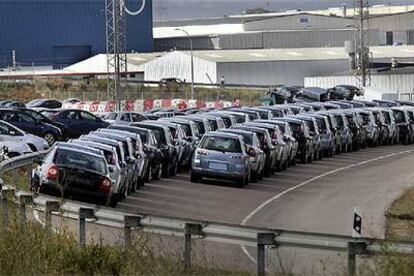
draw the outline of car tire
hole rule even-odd
[[[146,183],[150,183],[152,179],[153,175],[152,167],[151,165],[149,166],[148,167],[145,177],[145,181]]]
[[[251,182],[254,183],[258,182],[259,176],[259,175],[258,171],[253,172],[255,171],[251,172]]]
[[[116,208],[116,207],[118,203],[118,196],[116,194],[112,194],[109,200],[108,206],[113,207],[111,208]]]
[[[190,180],[192,183],[197,183],[201,181],[201,179],[200,175],[192,171],[191,173]]]
[[[46,133],[43,138],[47,141],[49,145],[53,145],[55,143],[56,139],[56,137],[51,133]]]

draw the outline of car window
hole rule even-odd
[[[81,169],[84,169],[100,173],[106,175],[107,173],[107,169],[105,160],[96,156],[76,151],[64,149],[58,149],[54,157],[54,163],[58,165],[73,167]]]
[[[151,128],[152,131],[155,137],[157,143],[162,144],[166,144],[165,134],[164,133],[163,129],[159,128]]]
[[[135,113],[131,113],[132,121],[133,122],[140,122],[146,120],[145,116],[143,116],[139,114]]]
[[[15,128],[13,128],[6,124],[0,123],[0,134],[3,135],[7,135],[16,136],[20,134]]]
[[[129,113],[126,113],[122,115],[120,119],[122,121],[130,122],[131,120]]]
[[[80,115],[78,111],[77,111],[71,110],[73,111],[69,111],[61,114],[61,117],[64,118],[72,120],[80,120]]]
[[[382,113],[384,117],[385,122],[386,124],[390,124],[391,122],[391,118],[390,114],[386,111],[382,111]]]
[[[82,120],[95,121],[96,119],[96,117],[90,113],[86,112],[81,112],[81,116]]]
[[[36,120],[31,116],[27,114],[23,113],[15,113],[16,117],[17,117],[17,121],[23,123],[35,124],[36,122]]]
[[[110,113],[108,114],[104,117],[104,118],[108,120],[116,120],[117,116],[117,113]]]
[[[201,148],[209,150],[224,152],[241,153],[242,151],[240,143],[241,142],[237,139],[230,138],[224,137],[220,137],[208,136],[210,137],[206,137],[202,143]]]
[[[405,117],[403,111],[397,110],[393,110],[393,111],[395,118],[396,123],[404,123],[405,121]]]

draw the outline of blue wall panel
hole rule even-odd
[[[26,65],[31,65],[33,61],[35,65],[62,65],[83,59],[89,50],[91,55],[106,52],[105,14],[105,0],[0,0],[0,67],[11,64],[11,51],[15,49],[17,62]],[[128,52],[134,51],[139,52],[149,52],[153,50],[152,27],[152,0],[147,0],[145,11],[137,16],[127,16],[127,48]],[[128,9],[132,11],[139,9],[142,0],[127,0]]]

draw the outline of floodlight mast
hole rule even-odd
[[[126,0],[105,0],[106,29],[107,63],[108,82],[107,87],[108,99],[116,102],[116,107],[114,108],[118,111],[122,110],[122,101],[126,100],[125,96],[125,92],[127,84],[127,61],[126,32],[126,14],[133,16],[139,15],[145,8],[146,0],[142,0],[142,5],[137,11],[131,12],[126,5]]]

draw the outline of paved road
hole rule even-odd
[[[200,184],[191,183],[186,173],[173,178],[150,183],[119,205],[118,209],[135,212],[174,216],[205,220],[269,227],[274,228],[351,235],[353,207],[357,206],[363,213],[364,218],[363,235],[369,237],[384,237],[384,213],[392,202],[406,189],[414,184],[414,171],[412,167],[414,160],[414,146],[395,146],[362,150],[358,152],[340,155],[310,164],[297,166],[258,183],[254,183],[243,189],[232,187],[218,181],[211,181]],[[345,258],[339,258],[334,254],[304,250],[293,251],[289,250],[269,253],[270,268],[280,271],[281,267],[278,258],[282,259],[284,266],[294,265],[288,269],[295,272],[309,271],[310,266],[317,275],[321,270],[342,273]],[[229,246],[214,245],[212,255],[233,260],[233,263],[242,268],[253,268],[256,254],[255,249]],[[323,266],[314,265],[324,262]]]
[[[353,207],[357,206],[363,213],[367,224],[364,234],[375,237],[384,237],[384,212],[394,199],[405,189],[414,183],[414,171],[411,166],[414,160],[414,147],[394,146],[362,150],[358,152],[340,155],[330,159],[326,159],[307,165],[299,165],[258,183],[253,183],[243,189],[233,187],[227,183],[212,180],[201,184],[190,183],[188,174],[182,174],[170,179],[152,182],[120,204],[118,209],[131,211],[215,221],[296,230],[341,234],[351,234],[350,229]],[[272,198],[273,200],[259,210],[254,209]]]

